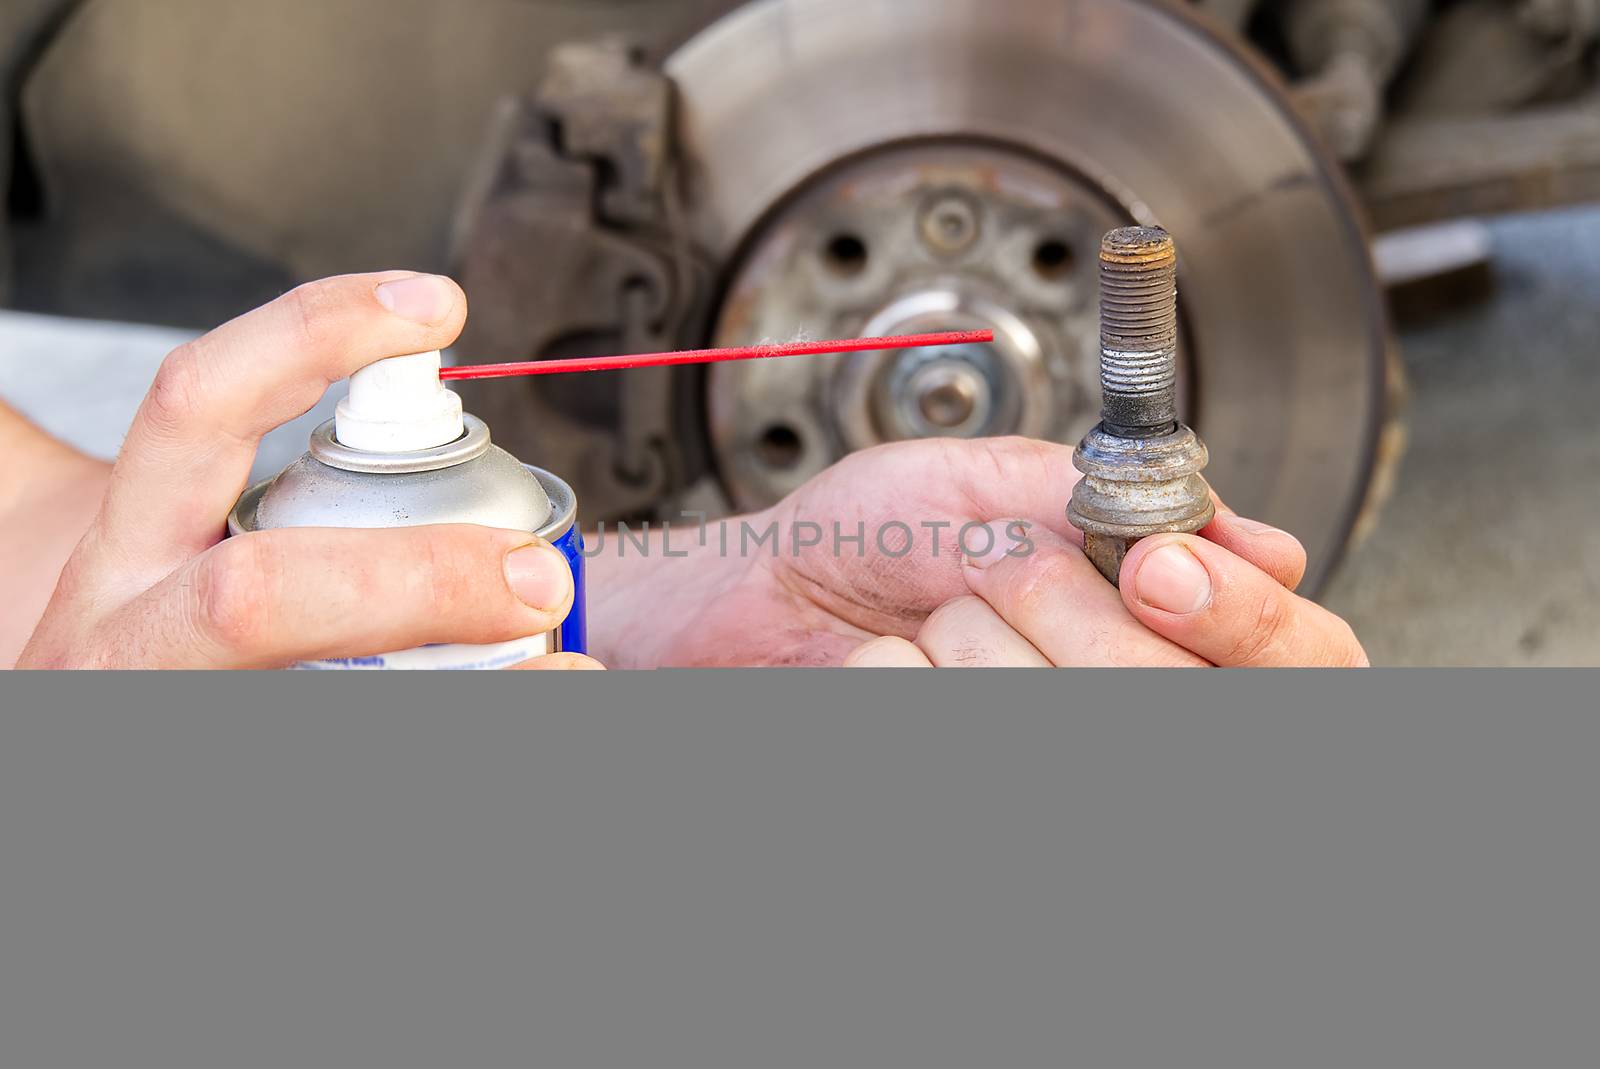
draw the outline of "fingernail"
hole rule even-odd
[[[1022,556],[1026,547],[1023,541],[1027,530],[1032,526],[1020,520],[999,520],[987,524],[987,535],[980,528],[962,529],[958,535],[962,551],[969,565],[980,570],[985,569],[1008,556]]]
[[[1211,583],[1209,573],[1195,556],[1181,545],[1167,545],[1154,550],[1140,564],[1135,581],[1137,598],[1144,604],[1175,614],[1190,614],[1204,607],[1211,599]]]
[[[376,288],[377,300],[390,312],[402,318],[426,325],[440,321],[449,313],[455,302],[454,287],[443,277],[422,274],[383,283]]]
[[[565,559],[559,552],[545,544],[534,543],[512,551],[505,557],[505,572],[508,584],[519,599],[532,608],[542,611],[557,611],[565,605],[572,590],[572,577]]]

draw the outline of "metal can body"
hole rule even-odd
[[[583,539],[574,514],[574,520],[567,533],[551,540],[553,545],[567,560],[573,579],[575,593],[572,608],[555,634],[557,644],[550,652],[570,652],[584,654],[588,653],[586,613],[586,572]]]
[[[301,662],[296,668],[330,670],[426,669],[447,670],[504,668],[551,652],[586,652],[584,560],[574,492],[564,480],[541,469],[522,464],[489,443],[487,426],[469,415],[462,440],[414,454],[357,454],[338,445],[330,422],[313,433],[310,451],[273,478],[249,488],[229,516],[229,534],[299,526],[379,528],[462,522],[527,531],[550,542],[566,559],[573,576],[575,596],[572,608],[561,627],[551,632],[488,645],[438,644],[367,656]]]

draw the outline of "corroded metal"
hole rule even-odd
[[[1159,228],[1134,226],[1112,229],[1103,238],[1100,256],[1100,376],[1102,392],[1102,418],[1108,430],[1125,438],[1167,433],[1176,424],[1177,342],[1176,255],[1172,238]]]
[[[1209,488],[1200,475],[1208,460],[1207,449],[1196,433],[1176,419],[1177,336],[1176,253],[1171,237],[1156,227],[1124,227],[1106,233],[1100,254],[1102,422],[1079,443],[1073,461],[1084,477],[1074,489],[1068,519],[1085,534],[1085,553],[1107,579],[1116,585],[1127,549],[1138,540],[1156,533],[1197,531],[1211,521],[1215,511]]]
[[[1082,179],[1002,145],[914,144],[880,148],[811,181],[759,224],[727,289],[713,339],[717,345],[789,339],[800,326],[811,336],[869,336],[934,329],[990,329],[995,343],[925,350],[887,350],[802,361],[754,361],[707,370],[709,430],[720,473],[737,508],[767,508],[848,452],[888,442],[935,436],[975,438],[1016,434],[1072,445],[1097,421],[1098,329],[1094,251],[1101,233],[1125,219]],[[794,444],[791,449],[767,449],[774,436]]]
[[[468,362],[683,348],[697,339],[714,280],[710,265],[691,251],[675,222],[678,172],[670,147],[671,84],[618,39],[566,42],[550,52],[546,77],[535,100],[503,100],[457,220],[454,274],[471,296],[472,314],[456,348]],[[698,408],[698,380],[673,369],[640,369],[623,376],[568,376],[569,381],[462,384],[463,399],[490,422],[512,453],[537,457],[573,478],[591,521],[633,516],[670,502],[704,467],[693,430]]]

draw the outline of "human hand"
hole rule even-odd
[[[1347,623],[1327,610],[1292,592],[1305,572],[1306,556],[1299,542],[1284,532],[1220,509],[1213,522],[1196,535],[1163,533],[1135,543],[1122,564],[1118,589],[1107,583],[1077,545],[1047,531],[1032,540],[1031,553],[1003,539],[1004,523],[995,523],[997,537],[988,552],[967,560],[962,571],[972,594],[951,599],[928,617],[912,641],[893,635],[872,640],[853,651],[845,664],[866,667],[1039,667],[1072,665],[1278,667],[1366,667],[1368,658]]]
[[[1101,613],[1097,625],[1115,636],[1140,621],[1081,554],[1081,534],[1066,521],[1065,506],[1077,478],[1071,447],[1019,438],[975,440],[933,439],[892,444],[849,455],[767,512],[726,521],[684,559],[619,558],[614,548],[591,559],[592,594],[627,601],[612,611],[591,612],[591,640],[607,663],[699,665],[838,665],[870,638],[890,635],[900,642],[873,642],[850,662],[897,655],[904,660],[931,619],[935,629],[962,619],[948,602],[975,598],[959,541],[965,528],[974,550],[988,541],[976,527],[998,522],[997,548],[1017,545],[1006,525],[1021,517],[1036,551],[1023,563],[1075,558],[1085,566],[1080,585]],[[1221,511],[1201,539],[1274,577],[1282,594],[1297,581],[1306,561],[1295,539]],[[1123,643],[1075,640],[1072,648],[1047,642],[1065,663],[1173,663],[1200,663],[1178,632],[1192,616],[1163,622],[1177,638]],[[743,526],[762,532],[773,524],[779,533],[778,552],[739,553]],[[883,552],[874,535],[894,524],[904,524],[911,541]],[[863,552],[833,544],[832,523],[854,535],[859,525],[867,531]],[[821,544],[798,547],[790,536],[808,522],[828,530]],[[678,623],[668,630],[653,623],[668,609]],[[1216,602],[1233,604],[1237,588],[1229,586]],[[1139,560],[1159,543],[1150,539],[1133,559]],[[690,541],[674,534],[674,547]]]
[[[380,358],[441,348],[457,338],[466,317],[465,297],[453,281],[436,276],[391,271],[312,282],[177,349],[164,361],[113,466],[99,511],[65,567],[44,615],[22,653],[17,667],[276,667],[302,660],[370,654],[440,642],[488,644],[540,633],[556,628],[574,600],[571,575],[561,553],[527,532],[452,525],[372,530],[299,528],[256,532],[226,539],[226,516],[245,485],[258,442],[267,431],[312,409],[330,384]],[[529,667],[599,667],[587,658],[558,653],[529,663]]]

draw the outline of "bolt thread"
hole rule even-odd
[[[1101,371],[1102,391],[1119,395],[1146,395],[1176,389],[1176,364],[1169,352],[1124,352],[1108,351],[1102,354]]]
[[[1103,239],[1100,260],[1101,379],[1104,419],[1109,427],[1133,430],[1166,429],[1176,421],[1176,352],[1177,324],[1175,247],[1170,236],[1158,228],[1126,227],[1109,231]]]

